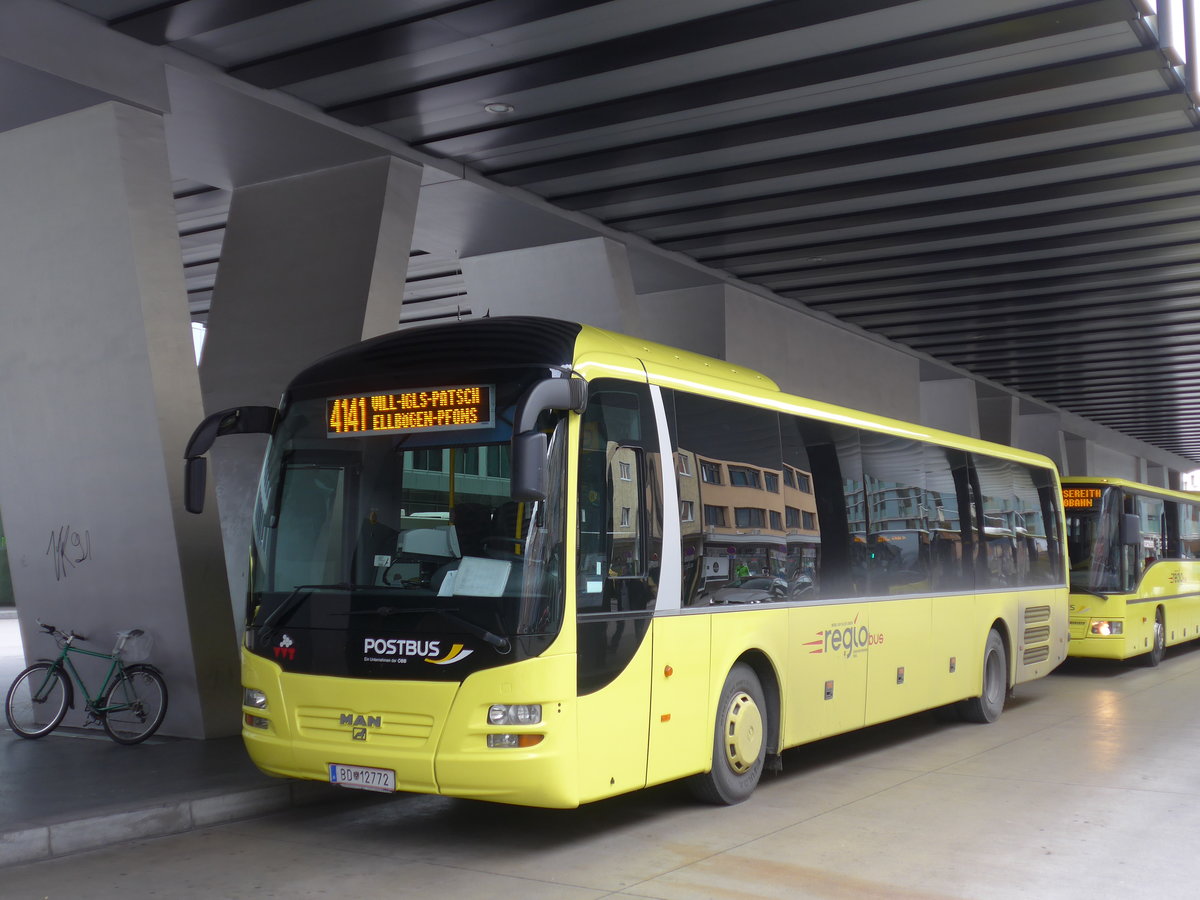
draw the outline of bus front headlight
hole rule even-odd
[[[1097,636],[1110,636],[1123,634],[1123,622],[1119,621],[1101,620],[1093,620],[1090,627],[1091,634]]]
[[[512,725],[518,725],[527,726],[540,724],[542,720],[542,708],[540,704],[499,705],[490,706],[488,713],[488,723],[493,726]]]

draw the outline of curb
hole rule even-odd
[[[129,810],[58,823],[0,833],[0,866],[42,861],[138,839],[166,836],[324,801],[330,798],[328,785],[297,783],[280,784],[223,794],[156,804],[137,810]]]

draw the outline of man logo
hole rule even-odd
[[[351,726],[351,736],[354,741],[366,741],[369,728],[379,728],[383,725],[381,716],[364,716],[360,714],[342,713],[339,719],[339,725]]]

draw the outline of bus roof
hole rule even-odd
[[[615,369],[620,369],[620,356],[643,366],[652,383],[729,399],[747,401],[784,412],[982,453],[1056,470],[1055,462],[1044,455],[966,436],[785,393],[773,379],[752,369],[702,355],[585,325],[581,329],[576,346],[576,366],[586,375],[588,369],[604,370],[606,356],[613,355]]]
[[[1194,502],[1200,502],[1200,493],[1179,491],[1141,483],[1126,479],[1109,477],[1069,476],[1061,479],[1064,486],[1085,484],[1121,487],[1126,490],[1134,492],[1148,494],[1165,498]]]
[[[785,393],[774,380],[758,371],[708,356],[580,323],[535,316],[502,316],[412,326],[343,348],[311,364],[294,378],[288,388],[319,389],[322,385],[357,378],[385,381],[389,372],[416,367],[444,371],[461,366],[456,360],[467,359],[472,366],[486,367],[531,366],[572,367],[588,378],[608,372],[615,377],[649,378],[655,384],[754,404],[784,412],[973,451],[1054,469],[1054,462],[1040,454]]]

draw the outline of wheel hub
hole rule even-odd
[[[739,692],[730,703],[725,723],[725,751],[728,764],[733,771],[740,774],[750,769],[758,759],[763,743],[763,719],[761,711],[752,697],[747,692]]]

